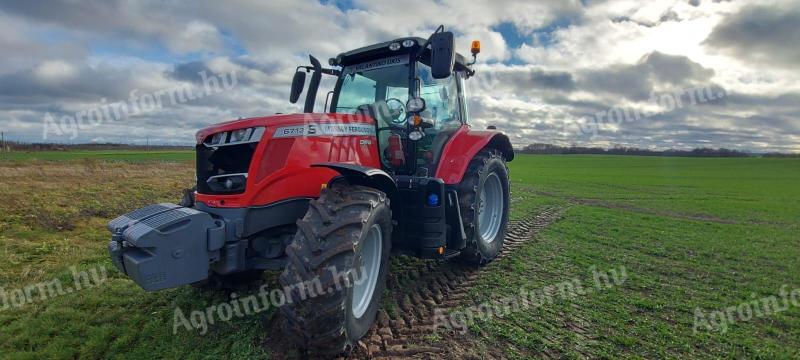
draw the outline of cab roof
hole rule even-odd
[[[330,65],[343,67],[349,65],[382,58],[393,55],[405,54],[418,51],[421,45],[428,40],[418,37],[404,37],[397,39],[367,46],[344,52],[329,60]],[[469,63],[463,55],[456,53],[455,60],[455,64],[456,70],[464,70],[468,69]],[[403,44],[405,40],[410,40],[414,41],[414,45],[410,47],[402,47],[397,50],[392,50],[388,47],[394,43]]]

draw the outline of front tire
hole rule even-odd
[[[483,149],[470,162],[458,189],[462,218],[467,238],[466,248],[462,250],[460,257],[465,262],[482,266],[496,258],[502,248],[508,221],[510,197],[509,190],[508,170],[502,153],[494,149]]]
[[[371,188],[337,183],[322,192],[320,198],[311,201],[307,214],[297,222],[298,229],[292,242],[287,249],[288,263],[280,278],[280,283],[287,295],[287,303],[280,308],[283,319],[283,331],[299,346],[316,354],[334,355],[343,352],[365,335],[375,320],[386,280],[391,242],[392,227],[389,200],[383,192]]]

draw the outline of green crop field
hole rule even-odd
[[[562,217],[483,272],[460,305],[461,309],[519,294],[521,289],[540,289],[577,278],[590,285],[596,272],[614,269],[624,273],[624,280],[601,290],[556,299],[550,303],[468,321],[466,335],[443,330],[429,336],[432,342],[459,343],[478,359],[487,348],[508,358],[566,357],[703,358],[800,358],[800,299],[792,303],[791,292],[800,286],[800,159],[716,159],[616,156],[518,156],[511,164],[513,219],[527,219],[545,209],[559,209]],[[107,258],[107,221],[120,214],[154,202],[178,202],[181,189],[191,186],[194,177],[192,152],[5,153],[0,160],[0,314],[0,353],[4,359],[79,358],[291,358],[293,353],[271,352],[271,344],[282,339],[277,332],[275,310],[210,325],[206,334],[175,326],[175,309],[200,310],[227,300],[227,294],[186,287],[148,294],[115,270]],[[68,286],[74,282],[72,272],[106,269],[105,276],[96,278],[95,284],[75,292],[31,301],[21,306],[12,305],[7,294],[55,279]],[[745,304],[769,303],[772,295],[779,306],[748,315],[736,313]],[[277,287],[276,273],[267,273],[262,282]],[[402,271],[409,265],[393,262],[393,271]],[[717,316],[734,306],[734,313]]]
[[[193,151],[187,150],[163,150],[153,151],[131,150],[105,150],[103,151],[28,151],[0,152],[0,161],[7,160],[27,161],[32,160],[45,160],[60,161],[84,159],[126,161],[130,162],[153,161],[178,161],[193,160],[195,155]]]
[[[512,294],[522,287],[535,289],[574,278],[591,279],[593,267],[599,270],[626,268],[627,279],[621,286],[523,313],[514,313],[474,324],[473,331],[484,342],[506,349],[510,357],[525,357],[545,351],[568,357],[587,355],[592,357],[641,356],[646,358],[683,357],[797,358],[800,354],[800,307],[791,304],[783,311],[750,319],[734,314],[734,321],[709,319],[710,313],[774,295],[781,301],[780,289],[800,289],[800,161],[793,159],[724,159],[582,156],[521,156],[510,166],[515,187],[533,204],[557,202],[568,208],[562,220],[544,230],[543,235],[507,261],[502,272],[492,272],[473,291],[475,299],[487,299],[489,294]],[[700,323],[695,332],[695,317]],[[527,215],[517,210],[516,216]]]

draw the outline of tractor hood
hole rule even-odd
[[[315,164],[330,163],[348,163],[377,168],[381,166],[375,139],[377,130],[375,121],[370,117],[361,115],[314,113],[302,113],[242,119],[214,125],[197,132],[196,161],[197,175],[196,200],[208,206],[236,208],[267,205],[291,198],[311,198],[319,196],[320,184],[326,184],[337,172],[328,169],[311,167]]]
[[[352,125],[361,124],[374,126],[375,122],[372,118],[362,115],[341,114],[327,113],[300,113],[298,114],[284,114],[235,120],[216,124],[200,130],[196,134],[196,140],[198,144],[202,143],[210,136],[221,132],[260,127],[265,127],[270,133],[273,128],[286,128],[291,126],[293,130],[303,129],[308,127],[308,125],[323,124],[339,124],[343,125],[354,124]]]

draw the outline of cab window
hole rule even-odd
[[[431,74],[431,70],[429,66],[423,63],[418,63],[417,68],[418,77],[421,83],[420,90],[420,95],[426,102],[426,110],[423,116],[430,119],[434,120],[434,128],[438,130],[455,127],[459,127],[462,123],[461,106],[458,97],[458,78],[455,72],[449,78],[443,79],[434,79]]]

